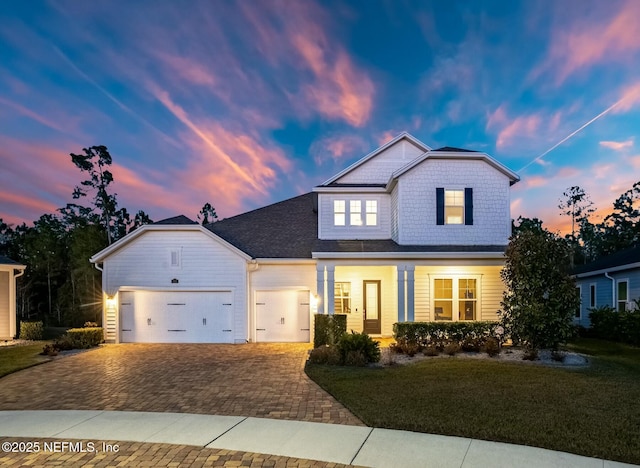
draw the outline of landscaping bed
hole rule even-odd
[[[640,388],[640,349],[620,344],[583,339],[571,346],[570,351],[589,355],[590,367],[556,368],[494,359],[425,358],[410,365],[383,367],[350,368],[337,366],[307,365],[307,374],[369,426],[466,437],[541,447],[595,457],[640,464]]]

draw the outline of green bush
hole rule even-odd
[[[314,364],[340,365],[341,360],[340,351],[334,346],[325,345],[312,349],[309,356],[309,363]]]
[[[103,329],[99,327],[92,327],[90,328],[77,328],[68,330],[65,336],[65,340],[69,342],[73,349],[84,349],[93,347],[98,345],[104,341]]]
[[[590,335],[598,338],[629,343],[636,346],[640,346],[640,308],[637,307],[633,310],[627,310],[619,312],[610,306],[602,306],[590,309],[589,317],[591,322]],[[636,306],[640,306],[639,302],[636,298]]]
[[[454,342],[447,344],[444,348],[444,353],[448,355],[452,356],[461,351],[461,347],[458,342]]]
[[[496,328],[500,325],[496,322],[482,321],[484,322],[401,322],[393,324],[394,337],[398,343],[415,344],[421,349],[431,345],[435,346],[442,350],[449,342],[462,342],[468,339],[477,339],[481,346],[487,338],[496,336]]]
[[[19,339],[26,340],[38,341],[43,339],[43,333],[44,329],[42,320],[35,322],[21,322],[20,326],[20,330]]]
[[[420,348],[418,344],[412,341],[400,338],[396,343],[390,345],[390,348],[393,352],[401,354],[405,354],[412,357],[420,351]]]
[[[423,354],[426,356],[436,356],[440,354],[440,351],[436,346],[430,345],[425,348],[424,347]]]
[[[483,349],[489,356],[493,357],[499,354],[500,352],[500,344],[498,340],[496,338],[490,337],[485,341]]]
[[[381,355],[378,342],[373,340],[365,333],[352,332],[351,334],[344,334],[337,343],[337,347],[340,354],[342,363],[349,366],[348,362],[361,362],[355,356],[358,352],[362,353],[362,357],[365,363],[379,362]]]
[[[314,317],[314,349],[324,345],[331,345],[336,344],[343,335],[346,334],[346,328],[347,316],[342,314],[327,315],[323,314],[316,314]]]

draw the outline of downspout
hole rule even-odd
[[[615,285],[615,280],[614,278],[610,276],[608,272],[605,272],[604,275],[606,278],[611,280],[612,282],[612,307],[617,310],[616,304]]]
[[[252,259],[248,264],[247,272],[246,289],[247,306],[251,312],[248,318],[247,323],[247,332],[246,336],[249,338],[245,340],[248,342],[254,341],[252,331],[252,322],[255,326],[255,311],[254,307],[252,303],[251,282],[251,274],[259,269],[259,265],[256,259]]]
[[[25,271],[25,269],[21,269],[19,274],[16,275],[14,272],[14,279],[19,277],[23,275],[24,275]]]

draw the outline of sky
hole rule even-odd
[[[11,224],[29,223],[72,202],[71,193],[84,177],[68,156],[92,145],[107,145],[113,160],[114,189],[120,206],[132,213],[143,210],[155,220],[182,214],[194,219],[205,202],[212,203],[221,219],[304,193],[405,130],[432,148],[453,146],[486,152],[520,175],[521,181],[511,188],[511,215],[541,218],[547,227],[565,232],[570,223],[557,206],[564,190],[577,184],[589,194],[596,208],[594,223],[610,212],[614,200],[640,179],[640,0],[411,1],[407,0],[308,1],[252,0],[23,1],[0,1],[0,218]]]

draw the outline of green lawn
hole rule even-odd
[[[0,377],[17,371],[50,360],[45,356],[40,356],[39,353],[42,352],[44,345],[49,342],[37,342],[37,344],[24,345],[18,346],[0,347]]]
[[[586,369],[573,370],[487,360],[432,359],[408,365],[388,368],[354,368],[319,366],[306,366],[308,375],[370,426],[467,437],[541,447],[589,456],[640,464],[640,348],[593,340],[581,340],[570,347],[576,351],[592,355],[592,366]]]

